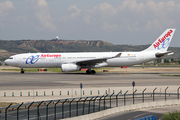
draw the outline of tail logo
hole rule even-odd
[[[158,50],[167,48],[169,46],[170,42],[170,38],[168,38],[164,41],[163,42],[163,43],[157,47]]]
[[[158,42],[155,42],[153,45],[156,50],[156,47],[159,51],[161,49],[167,48],[167,46],[168,46],[170,42],[169,43],[170,39],[171,38],[166,38],[172,35],[170,34],[174,31],[170,30],[163,36],[163,37],[158,39]],[[161,45],[161,47],[159,46]],[[162,43],[163,44],[161,44],[161,43]]]

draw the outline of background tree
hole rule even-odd
[[[172,63],[176,62],[175,61],[172,57],[171,62]]]
[[[161,63],[161,59],[157,59],[157,63]]]
[[[166,59],[164,59],[164,63],[170,63],[170,61]]]

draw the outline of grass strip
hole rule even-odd
[[[9,102],[0,102],[0,108],[6,107],[10,105],[11,103]],[[19,103],[16,103],[12,102],[12,106],[13,105],[17,105]]]
[[[160,75],[162,76],[175,77],[180,77],[180,75]]]

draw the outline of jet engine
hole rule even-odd
[[[62,64],[61,67],[62,71],[65,72],[79,71],[81,70],[81,67],[79,65],[73,64]]]

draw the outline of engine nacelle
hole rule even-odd
[[[62,64],[61,67],[62,71],[65,72],[79,71],[81,70],[81,67],[79,65],[73,64]]]

